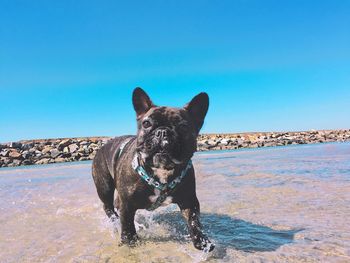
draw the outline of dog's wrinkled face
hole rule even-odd
[[[138,127],[137,142],[137,149],[145,163],[151,167],[165,169],[169,170],[174,169],[176,165],[185,165],[196,150],[196,141],[199,131],[203,124],[204,119],[208,109],[209,101],[207,93],[201,93],[195,97],[183,108],[159,107],[154,105],[146,93],[141,88],[135,88],[133,95],[133,103],[137,116]]]

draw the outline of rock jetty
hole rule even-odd
[[[111,138],[109,137],[90,137],[88,138],[72,138],[54,139],[36,140],[13,142],[5,144],[0,144],[0,167],[11,167],[23,165],[43,164],[65,162],[91,160],[95,155],[97,150]]]
[[[73,138],[34,140],[30,140],[0,144],[0,167],[11,167],[23,165],[43,164],[91,160],[95,155],[97,150],[112,137],[88,137],[86,138]],[[244,133],[222,134],[201,134],[198,138],[198,151],[217,150],[279,146],[298,144],[307,144],[350,141],[350,129],[348,130],[329,130],[294,132],[266,132]]]

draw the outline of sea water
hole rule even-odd
[[[0,169],[0,262],[350,262],[350,143],[331,143],[325,144],[268,148],[233,151],[216,151],[197,153],[193,159],[196,172],[197,193],[201,206],[201,219],[205,232],[216,245],[214,252],[204,253],[195,249],[190,241],[185,224],[176,205],[171,205],[152,212],[138,210],[136,217],[138,231],[141,241],[136,247],[119,246],[119,234],[105,216],[91,177],[91,162],[68,163]]]

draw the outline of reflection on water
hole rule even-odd
[[[118,247],[119,240],[105,216],[95,190],[90,174],[91,162],[0,169],[0,262],[201,262],[350,262],[350,228],[348,222],[350,215],[350,143],[311,145],[247,150],[198,153],[194,159],[197,175],[197,192],[201,203],[202,223],[208,234],[216,244],[216,250],[208,255],[194,249],[188,237],[186,228],[176,206],[172,205],[152,212],[138,211],[136,219],[141,226],[139,233],[142,241],[136,248]]]

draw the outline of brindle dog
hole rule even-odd
[[[93,161],[92,172],[98,195],[104,205],[104,209],[108,217],[114,220],[119,217],[114,208],[114,203],[120,215],[121,229],[121,237],[122,243],[133,244],[137,239],[134,221],[135,214],[138,209],[150,209],[161,195],[167,195],[162,205],[172,203],[176,203],[179,207],[183,216],[186,220],[189,232],[194,245],[198,249],[208,251],[214,250],[214,246],[202,231],[199,219],[200,207],[196,194],[194,170],[190,160],[196,150],[197,144],[197,137],[202,126],[209,106],[209,96],[205,93],[201,93],[196,96],[186,105],[182,108],[161,107],[154,105],[148,95],[140,88],[136,88],[133,93],[132,101],[137,117],[137,136],[127,136],[117,137],[107,142],[97,153]],[[166,189],[161,191],[146,182],[132,166],[134,158],[139,159],[139,165],[159,183],[167,185],[186,171],[185,175],[173,191]],[[116,200],[114,201],[115,188],[117,191]]]

